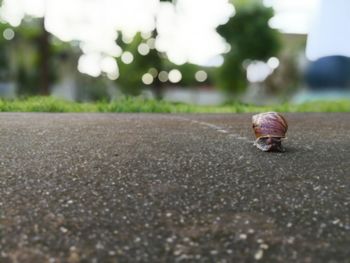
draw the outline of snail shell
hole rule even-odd
[[[254,133],[255,131],[256,140],[254,144],[256,147],[263,151],[285,151],[281,143],[281,139],[284,138],[286,133],[288,129],[288,125],[287,122],[283,116],[276,112],[267,112],[265,113],[261,113],[253,116],[252,118]]]

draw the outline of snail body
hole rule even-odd
[[[267,112],[263,113],[257,114],[252,117],[253,127],[254,132],[256,137],[254,144],[257,148],[263,151],[279,151],[283,152],[285,150],[281,143],[288,129],[288,124],[284,117],[280,114],[276,112]]]

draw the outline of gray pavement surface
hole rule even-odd
[[[263,153],[252,145],[251,114],[201,115],[121,114],[23,114],[7,113],[0,116],[0,263],[81,262],[293,262],[350,262],[350,114],[285,114],[290,126],[285,142],[287,153]]]

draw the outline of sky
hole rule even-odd
[[[312,23],[316,11],[320,0],[264,0],[264,4],[267,6],[272,6],[275,11],[275,17],[271,21],[270,25],[286,33],[291,33],[304,34],[308,33]]]
[[[114,42],[119,36],[117,31],[122,32],[122,40],[128,44],[136,32],[141,32],[147,44],[139,47],[140,54],[146,55],[152,47],[160,51],[166,53],[170,61],[176,64],[181,64],[188,62],[200,65],[211,66],[219,65],[223,61],[221,56],[228,48],[227,42],[214,30],[220,25],[225,24],[235,13],[234,6],[230,4],[229,0],[177,0],[175,4],[165,2],[159,3],[159,0],[46,0],[3,0],[3,5],[0,11],[0,18],[14,26],[18,26],[25,15],[37,17],[45,16],[45,25],[47,30],[63,41],[78,41],[83,52],[79,62],[78,68],[80,72],[96,77],[105,72],[109,78],[116,79],[119,73],[117,64],[114,57],[121,57],[124,64],[133,62],[133,54],[125,52]],[[312,15],[318,0],[264,0],[265,5],[274,7],[277,15],[270,21],[271,26],[287,33],[307,33]],[[158,35],[157,39],[150,39],[150,33],[157,27]]]

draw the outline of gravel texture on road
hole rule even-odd
[[[286,153],[264,153],[253,147],[252,114],[188,115],[156,114],[63,114],[5,113],[0,116],[0,263],[12,263],[145,262],[350,262],[350,114],[284,114],[289,124],[288,137],[284,142]]]

